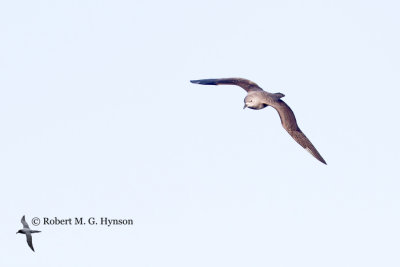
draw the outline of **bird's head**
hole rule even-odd
[[[19,229],[16,233],[16,234],[20,233],[23,234],[22,228],[20,231]]]
[[[261,102],[260,99],[253,95],[247,95],[244,100],[244,104],[245,102],[243,109],[245,109],[247,107],[251,109],[256,109],[256,110],[264,108],[269,105],[266,104]]]

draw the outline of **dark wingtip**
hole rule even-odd
[[[326,161],[323,158],[315,148],[315,146],[314,148],[310,142],[310,146],[304,148],[312,155],[312,156],[322,163],[326,165],[327,165]]]
[[[201,80],[191,80],[190,82],[192,83],[206,85],[217,85],[217,79],[203,79]]]
[[[323,157],[319,155],[319,157],[316,157],[317,159],[318,160],[322,163],[326,165],[327,165],[326,161],[322,158]]]

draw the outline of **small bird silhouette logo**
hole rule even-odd
[[[23,225],[23,229],[18,230],[17,234],[19,233],[24,234],[26,235],[27,241],[28,244],[30,248],[34,251],[35,251],[32,243],[32,233],[38,233],[42,231],[35,230],[31,230],[25,219],[25,215],[24,215],[21,220],[21,222]]]

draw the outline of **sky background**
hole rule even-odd
[[[0,233],[0,266],[155,266],[231,266],[307,266],[400,266],[400,232],[399,127],[400,67],[399,1],[173,1],[76,1],[0,1],[0,175],[2,182],[0,197],[2,215]],[[295,142],[282,127],[277,112],[270,107],[259,111],[242,109],[245,91],[235,86],[203,86],[191,84],[190,79],[243,77],[254,81],[267,91],[284,93],[286,102],[295,112],[299,126],[329,164],[321,164]],[[48,218],[103,217],[134,220],[134,226],[32,226],[32,217]],[[15,234],[22,226],[20,221],[23,214],[32,228],[43,232],[32,237],[36,253],[29,249],[24,236]]]

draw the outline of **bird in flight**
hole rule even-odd
[[[323,163],[327,164],[323,158],[310,141],[298,127],[295,116],[292,110],[285,102],[280,99],[286,95],[279,93],[270,93],[265,91],[255,83],[249,80],[241,78],[222,78],[218,79],[213,79],[191,80],[192,83],[204,85],[237,85],[244,89],[248,93],[244,100],[244,109],[247,108],[258,110],[270,106],[276,109],[280,117],[283,128],[292,136],[292,138],[318,160]]]
[[[30,248],[34,251],[35,251],[32,243],[32,233],[38,233],[42,231],[35,230],[31,230],[29,227],[29,226],[25,220],[25,215],[24,215],[21,220],[21,222],[23,225],[23,229],[18,230],[17,234],[19,233],[24,234],[26,235],[27,241],[28,244]]]

